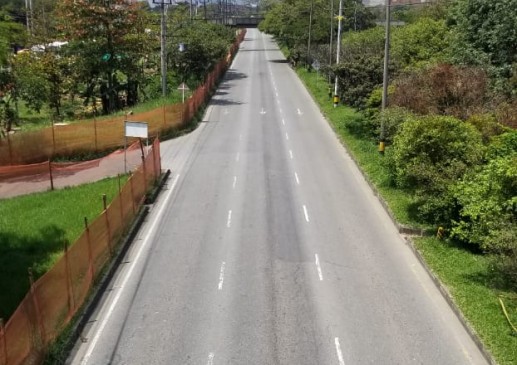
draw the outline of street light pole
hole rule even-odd
[[[381,109],[382,113],[381,118],[381,126],[379,148],[379,153],[384,153],[385,145],[385,120],[384,111],[386,107],[387,103],[388,91],[388,72],[389,60],[390,38],[390,29],[391,25],[390,18],[390,10],[391,0],[386,0],[386,13],[385,36],[384,65],[383,68],[383,85],[382,100]]]
[[[337,42],[337,49],[336,66],[340,65],[339,64],[340,59],[341,37],[341,28],[343,16],[342,13],[343,12],[342,7],[342,1],[344,0],[340,0],[339,3],[338,27]],[[334,90],[334,108],[336,108],[339,102],[338,89],[338,76],[336,71]]]
[[[330,32],[329,51],[329,67],[331,66],[332,62],[332,55],[333,35],[333,29],[334,9],[334,0],[330,0]],[[329,81],[328,79],[329,87],[329,95],[330,93],[330,85],[331,81],[330,76],[330,71],[329,73]]]

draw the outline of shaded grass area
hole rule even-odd
[[[504,365],[517,364],[517,333],[513,332],[502,310],[498,297],[502,299],[512,322],[517,326],[517,294],[504,286],[497,273],[493,269],[492,258],[486,255],[476,254],[456,244],[431,237],[415,239],[415,245],[433,271],[448,288],[457,305],[474,328],[483,342],[490,350],[499,364]]]
[[[35,279],[44,274],[57,260],[62,254],[65,242],[72,244],[80,235],[84,228],[84,216],[91,222],[103,211],[102,194],[106,194],[109,202],[118,194],[118,178],[110,178],[93,183],[65,189],[27,195],[0,201],[0,318],[7,319],[16,308],[29,289],[28,268],[32,268]],[[121,185],[126,181],[126,177],[121,177]]]
[[[415,244],[431,269],[448,288],[455,302],[476,331],[483,342],[499,363],[503,365],[517,364],[517,333],[514,333],[502,311],[498,298],[502,298],[513,324],[517,326],[517,294],[504,286],[501,278],[492,264],[493,257],[475,253],[453,243],[438,240],[432,237],[417,239]],[[328,86],[325,80],[317,74],[300,68],[297,72],[300,78],[305,84],[338,135],[370,180],[377,188],[390,207],[398,222],[415,227],[430,228],[422,225],[416,220],[413,210],[415,199],[407,193],[393,187],[388,179],[388,169],[383,158],[377,151],[376,142],[352,134],[346,127],[348,121],[361,121],[362,115],[351,108],[341,106],[334,108],[328,93]]]

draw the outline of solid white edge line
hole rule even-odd
[[[214,357],[215,356],[213,352],[211,352],[210,354],[209,352],[207,365],[213,365],[213,361]]]
[[[320,281],[323,281],[322,269],[321,268],[318,254],[315,254],[315,263],[316,265],[319,278]]]
[[[339,341],[339,338],[337,337],[335,337],[335,345],[339,362],[340,365],[345,365],[345,364]]]
[[[221,266],[220,273],[219,277],[218,290],[222,290],[224,280],[225,262],[223,261]]]
[[[306,206],[304,205],[303,204],[303,208],[306,221],[308,222],[310,221],[309,218]]]
[[[179,174],[178,174],[170,188],[162,204],[157,213],[156,218],[151,225],[136,255],[132,261],[126,274],[119,288],[119,290],[115,295],[104,318],[100,322],[99,327],[80,363],[82,365],[86,365],[88,362],[99,339],[111,316],[116,307],[124,288],[132,274],[137,262],[150,241],[149,239],[154,232],[160,219],[157,219],[162,216],[164,210],[171,196],[177,182],[179,178]]]
[[[232,212],[233,211],[229,210],[227,220],[227,227],[230,228],[231,224]]]
[[[298,185],[300,184],[299,178],[296,172],[295,173],[295,179]]]

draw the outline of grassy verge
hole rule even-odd
[[[501,365],[517,364],[517,333],[513,333],[501,308],[498,297],[503,299],[513,323],[517,326],[517,294],[497,285],[497,273],[492,270],[490,257],[474,253],[453,244],[427,237],[416,240],[416,245],[431,269],[447,287],[456,303],[483,342]],[[345,122],[353,118],[362,118],[361,114],[345,106],[334,107],[328,95],[328,86],[326,80],[316,73],[301,68],[296,71],[305,84],[338,135],[371,181],[377,188],[388,204],[398,222],[415,227],[428,228],[418,223],[411,213],[413,198],[406,193],[394,188],[389,184],[388,169],[382,157],[377,151],[377,145],[370,140],[360,138],[352,134],[345,126]]]
[[[415,245],[433,271],[449,290],[456,304],[476,331],[483,342],[490,350],[499,364],[504,365],[517,364],[517,333],[513,333],[506,318],[503,313],[498,298],[502,299],[512,322],[517,326],[517,294],[506,289],[497,281],[497,273],[492,271],[491,258],[485,255],[475,254],[455,244],[429,237],[415,240]]]
[[[118,178],[110,178],[93,183],[71,188],[22,196],[4,200],[0,200],[0,278],[0,318],[8,318],[15,309],[28,290],[28,267],[32,267],[35,276],[39,277],[49,269],[61,255],[65,242],[72,243],[77,239],[84,229],[84,217],[91,221],[100,214],[103,208],[102,199],[102,194],[106,194],[109,202],[118,192]],[[121,185],[125,182],[126,178],[122,178]]]

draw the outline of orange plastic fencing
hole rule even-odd
[[[70,248],[65,247],[63,255],[54,267],[32,284],[29,291],[16,310],[5,325],[0,319],[0,365],[37,364],[41,362],[47,347],[70,321],[84,302],[92,286],[97,275],[110,258],[120,238],[136,215],[145,197],[146,192],[158,178],[161,172],[160,144],[156,137],[151,147],[139,166],[103,213],[92,222],[85,222],[85,231]],[[122,134],[117,134],[112,131],[122,131],[124,121],[111,119],[67,126],[24,134],[9,139],[0,143],[0,164],[39,162],[48,160],[51,155],[106,148],[124,144]],[[147,121],[152,134],[188,121],[194,116],[200,106],[208,100],[209,94],[224,71],[228,66],[239,44],[244,37],[244,32],[240,32],[227,57],[217,65],[204,83],[185,104],[167,106],[154,111],[139,114],[133,119]],[[31,168],[43,175],[49,170],[49,161],[29,167],[16,167],[13,174],[22,176]],[[11,172],[3,170],[6,175]]]
[[[67,125],[56,125],[40,130],[16,134],[0,140],[0,165],[15,165],[40,163],[50,159],[55,156],[68,156],[79,153],[103,151],[124,145],[124,124],[125,116],[111,117],[84,121]],[[163,131],[173,128],[180,128],[193,117],[201,105],[207,102],[211,91],[230,63],[245,35],[245,31],[241,30],[237,36],[227,55],[216,65],[211,73],[206,77],[205,82],[194,91],[192,97],[183,103],[168,105],[152,110],[132,115],[129,119],[147,122],[151,139],[157,136]]]
[[[161,174],[160,149],[159,139],[155,139],[146,156],[142,158],[142,163],[134,172],[111,203],[93,222],[85,222],[85,231],[70,248],[65,248],[63,255],[50,270],[31,285],[29,292],[6,324],[0,323],[0,365],[36,364],[40,362],[48,345],[55,339],[76,313],[85,300],[95,279],[112,255],[121,236],[135,216],[143,202],[146,193]]]

